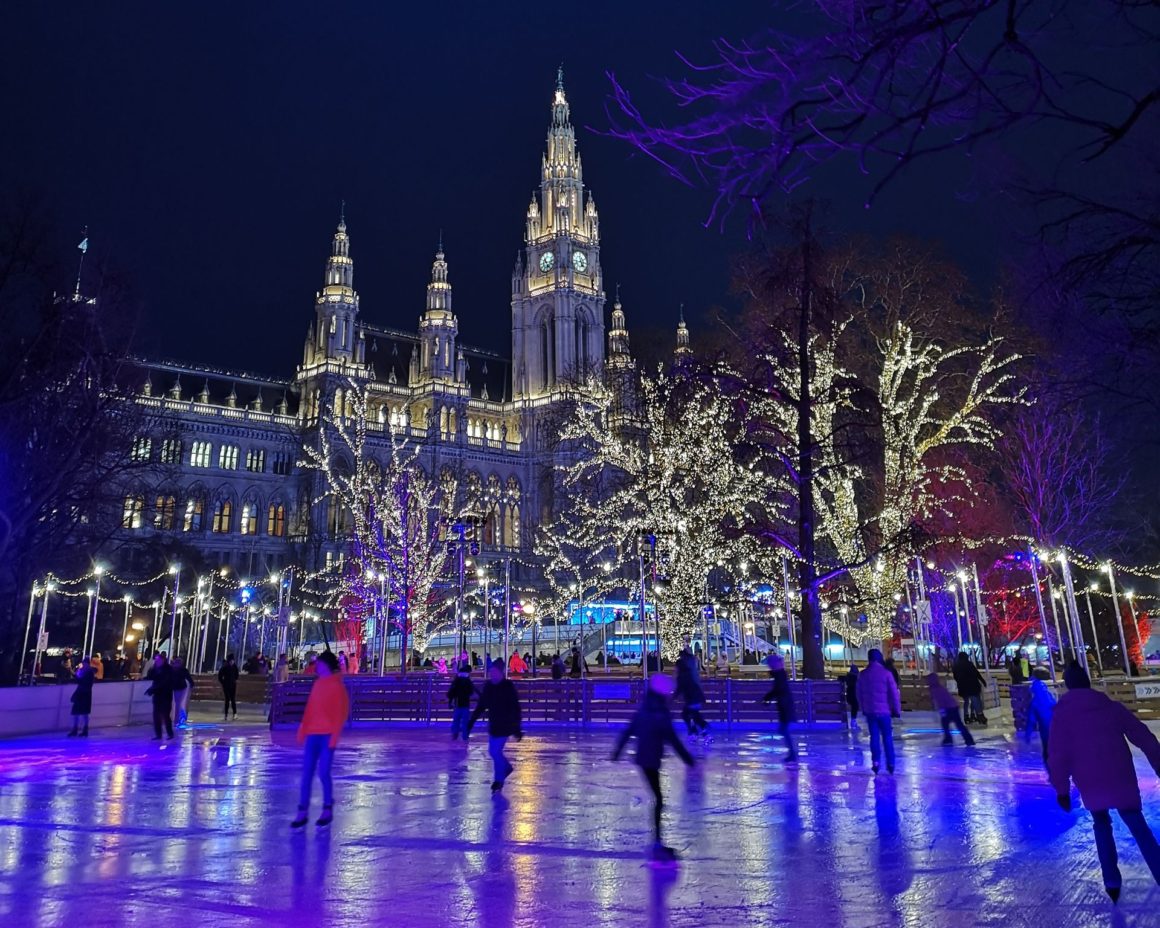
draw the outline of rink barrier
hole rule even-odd
[[[0,688],[0,738],[57,731],[64,732],[71,728],[72,695],[77,688],[72,685],[39,685]],[[152,723],[152,700],[144,694],[149,687],[149,681],[102,682],[94,686],[89,725],[95,731],[105,728]]]
[[[569,725],[618,725],[627,723],[643,699],[646,684],[642,678],[608,678],[595,674],[585,679],[567,678],[557,681],[544,677],[513,677],[521,700],[524,721],[528,724]],[[452,712],[445,695],[451,678],[431,674],[380,677],[361,675],[344,677],[351,704],[350,724],[357,726],[395,722],[432,725],[450,721]],[[776,707],[762,702],[770,686],[768,679],[702,678],[706,698],[701,712],[710,723],[725,728],[755,728],[776,725]],[[797,721],[806,725],[846,725],[848,718],[843,686],[840,681],[791,681]],[[272,686],[272,723],[275,727],[295,725],[301,720],[312,683],[311,678],[294,678]],[[483,684],[479,674],[472,678],[478,688]],[[683,705],[678,699],[673,708],[678,712]]]

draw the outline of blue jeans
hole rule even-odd
[[[494,770],[494,782],[503,783],[514,768],[503,754],[508,738],[506,737],[489,736],[489,743],[488,750],[493,762]]]
[[[310,803],[313,779],[316,771],[322,785],[324,806],[333,806],[333,791],[331,769],[335,749],[330,747],[330,735],[322,734],[312,734],[305,737],[299,807],[306,810]]]
[[[465,743],[468,739],[467,725],[470,718],[471,712],[470,708],[465,707],[453,709],[451,736],[454,741],[462,732],[462,737]]]
[[[888,768],[893,769],[895,762],[895,757],[891,717],[887,714],[866,714],[872,761],[874,765],[878,764],[882,746],[885,748],[886,762]]]
[[[1105,887],[1118,888],[1123,884],[1118,864],[1118,857],[1109,810],[1092,811],[1094,835]],[[1141,810],[1129,810],[1117,809],[1118,814],[1127,826],[1135,839],[1156,883],[1160,885],[1160,846],[1148,825]]]

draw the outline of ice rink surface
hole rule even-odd
[[[783,765],[784,748],[773,733],[720,734],[712,744],[690,744],[699,764],[689,771],[672,755],[665,760],[666,839],[683,857],[675,870],[645,865],[650,809],[647,789],[630,761],[609,761],[615,730],[534,729],[508,752],[516,768],[500,800],[492,800],[486,737],[478,730],[469,746],[451,742],[444,729],[395,727],[347,732],[335,761],[336,814],[329,831],[313,825],[321,799],[316,788],[310,825],[300,833],[287,827],[296,807],[300,757],[292,732],[270,732],[255,718],[227,724],[199,719],[173,742],[156,743],[144,729],[95,730],[88,740],[41,736],[0,743],[0,924],[7,926],[133,926],[199,928],[234,926],[489,926],[773,926],[963,928],[971,927],[1160,926],[1160,894],[1125,828],[1115,821],[1125,885],[1118,910],[1102,891],[1088,814],[1061,812],[1042,770],[1038,747],[1013,740],[1007,730],[982,731],[977,749],[943,748],[927,714],[904,719],[896,776],[872,776],[866,740],[835,730],[800,733],[801,763]],[[1139,757],[1146,814],[1160,832],[1160,786]]]

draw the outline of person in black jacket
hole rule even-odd
[[[179,728],[186,727],[188,718],[188,707],[194,686],[194,680],[182,658],[176,656],[171,664],[173,679],[174,705],[175,724]]]
[[[71,697],[73,725],[68,737],[80,736],[87,737],[89,733],[89,718],[92,708],[92,697],[93,687],[96,681],[96,670],[92,668],[89,658],[85,657],[81,662],[76,674],[77,687]],[[78,729],[83,720],[83,731]]]
[[[850,728],[854,733],[859,731],[857,720],[859,705],[857,696],[858,670],[857,665],[851,664],[849,671],[840,678],[844,685],[844,692],[845,700],[850,711]]]
[[[489,669],[489,682],[484,685],[475,709],[466,725],[468,735],[478,719],[484,712],[488,712],[489,753],[493,761],[494,777],[491,787],[493,796],[501,791],[507,778],[515,770],[503,753],[509,737],[515,737],[519,742],[523,738],[521,709],[517,692],[512,682],[505,678],[505,670],[501,661],[494,661]]]
[[[458,672],[447,692],[449,703],[453,709],[451,739],[456,740],[461,732],[465,743],[468,739],[468,724],[471,700],[477,691],[470,679],[470,666],[465,662],[459,665]]]
[[[234,655],[229,654],[219,671],[218,678],[223,691],[224,699],[223,721],[227,720],[232,705],[233,716],[236,720],[237,712],[236,694],[239,671]]]
[[[612,757],[614,761],[618,759],[629,739],[633,737],[637,740],[635,761],[654,796],[652,858],[659,860],[676,860],[676,852],[661,842],[661,821],[664,802],[660,782],[660,769],[666,743],[670,744],[688,767],[696,765],[694,759],[677,735],[672,722],[668,701],[675,689],[673,680],[666,675],[655,674],[650,677],[644,699],[627,728],[622,731],[617,741]]]
[[[565,665],[560,655],[557,652],[553,657],[551,664],[551,675],[553,680],[561,680],[565,673]]]
[[[954,662],[952,671],[959,695],[963,701],[965,721],[969,724],[973,722],[985,725],[987,721],[983,711],[981,696],[983,688],[986,682],[980,672],[965,652],[960,651]]]
[[[155,732],[154,740],[160,740],[163,723],[169,740],[174,738],[172,714],[173,696],[173,672],[163,651],[154,655],[153,665],[145,676],[152,683],[145,693],[153,698],[153,724]]]
[[[791,763],[797,760],[796,747],[790,733],[790,725],[795,719],[793,698],[783,660],[779,654],[771,654],[768,660],[773,685],[763,698],[763,703],[776,702],[779,721],[779,731],[789,748],[784,762]]]
[[[700,684],[697,660],[689,648],[685,647],[680,653],[676,662],[676,692],[683,700],[682,718],[691,737],[702,735],[709,739],[709,725],[701,714],[701,708],[704,703],[704,691]]]

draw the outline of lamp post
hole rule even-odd
[[[488,660],[490,660],[490,634],[491,630],[490,625],[490,580],[488,572],[484,567],[480,566],[476,572],[477,579],[483,587],[484,606],[484,610],[483,614],[485,631],[484,636],[484,650]]]
[[[512,605],[511,596],[511,557],[506,557],[505,562],[504,595],[503,655],[504,667],[508,667],[510,642],[510,622]],[[535,654],[533,652],[532,670],[535,676]]]
[[[1094,614],[1091,601],[1091,592],[1098,589],[1098,584],[1092,583],[1085,591],[1085,597],[1093,638],[1093,646],[1101,676],[1103,672],[1102,656],[1100,651],[1094,618]]]
[[[39,588],[34,580],[31,591],[26,621],[26,631],[21,652],[21,660],[18,678],[18,682],[23,679],[24,669],[28,648],[27,646],[31,630],[32,617],[34,612],[36,600],[39,594]],[[32,673],[35,674],[35,666]]]
[[[974,582],[976,598],[976,608],[984,668],[984,672],[989,675],[990,671],[988,649],[986,633],[987,616],[976,564],[972,563],[972,577]]]
[[[89,655],[90,644],[95,644],[95,639],[97,612],[99,601],[101,581],[105,568],[99,564],[94,566],[93,571],[96,580],[95,591],[90,591],[91,623],[90,615],[86,613],[86,621],[82,645],[82,657]],[[91,640],[90,637],[90,623],[91,625]]]
[[[175,633],[178,605],[178,600],[180,584],[180,565],[176,564],[170,566],[169,572],[174,578],[174,583],[172,595],[173,599],[170,626],[169,639],[170,657],[172,658],[175,645]]]
[[[1137,616],[1134,606],[1134,592],[1129,590],[1124,593],[1129,605],[1129,610],[1133,623],[1134,631],[1135,629],[1137,643],[1141,645],[1145,644],[1141,640]]]
[[[536,640],[537,626],[538,622],[534,615],[534,605],[530,602],[525,602],[521,610],[524,615],[527,616],[532,626],[533,637],[532,668],[532,675],[536,676]],[[507,659],[506,653],[508,646],[509,631],[510,627],[505,624],[505,662]],[[505,615],[505,623],[508,623],[510,616],[510,610]]]
[[[122,652],[127,658],[127,653],[125,647],[126,636],[128,631],[128,626],[130,614],[132,606],[132,599],[129,594],[125,594],[123,598],[124,604],[124,616],[121,640],[121,646]]]
[[[1037,567],[1037,556],[1033,548],[1028,553],[1028,561],[1033,580],[1033,588],[1043,631],[1043,640],[1048,640],[1048,629]],[[1057,681],[1054,661],[1051,657],[1050,646],[1048,649],[1049,667],[1053,684]]]
[[[1073,649],[1085,672],[1089,672],[1087,656],[1087,651],[1082,638],[1082,631],[1070,568],[1065,549],[1061,550],[1058,555],[1061,565],[1064,588],[1064,601],[1068,611]]]
[[[1105,569],[1108,574],[1114,611],[1116,619],[1125,674],[1130,678],[1131,674],[1130,661],[1123,628],[1122,618],[1112,564],[1109,562],[1105,565]]]
[[[790,645],[790,675],[792,680],[796,680],[796,640],[791,603],[791,595],[789,583],[788,564],[788,556],[784,551],[782,555],[783,579],[783,584],[786,620]]]

